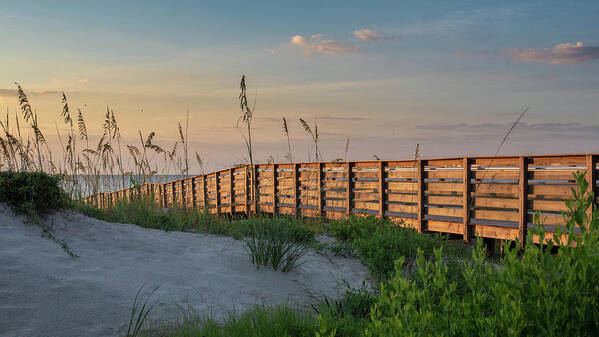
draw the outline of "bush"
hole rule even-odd
[[[243,241],[245,247],[250,257],[253,264],[257,267],[270,265],[275,271],[280,269],[284,272],[290,271],[299,265],[299,259],[307,253],[306,243],[314,239],[314,233],[302,226],[298,226],[284,218],[257,218],[248,220],[248,235]]]
[[[373,277],[380,282],[392,276],[395,270],[393,261],[403,257],[411,264],[416,258],[418,249],[421,249],[426,257],[432,256],[435,247],[444,246],[454,255],[460,253],[459,248],[450,245],[447,239],[440,235],[421,234],[412,229],[399,227],[388,219],[382,219],[372,216],[364,217],[352,216],[347,219],[337,220],[330,225],[330,233],[341,241],[340,247],[335,247],[331,250],[358,257],[368,267]]]
[[[0,202],[6,202],[16,213],[38,216],[42,216],[61,209],[67,206],[69,198],[65,192],[61,189],[61,177],[56,175],[51,175],[41,172],[11,172],[0,172]]]
[[[563,242],[557,254],[552,254],[553,242],[546,246],[533,243],[533,235],[545,236],[543,226],[538,223],[534,231],[529,232],[525,249],[522,253],[506,244],[505,255],[501,261],[501,267],[497,267],[486,260],[481,244],[473,251],[471,260],[458,265],[464,281],[462,285],[451,279],[448,266],[444,261],[442,249],[436,249],[434,260],[427,260],[419,250],[415,273],[411,277],[400,273],[402,258],[396,266],[397,274],[386,284],[382,286],[380,298],[371,310],[371,320],[366,331],[366,336],[412,336],[417,335],[476,336],[595,336],[599,334],[599,232],[598,212],[595,207],[592,217],[587,216],[586,210],[595,197],[592,193],[585,193],[587,186],[583,175],[577,175],[579,190],[568,204],[569,210],[564,216],[567,222],[565,232],[574,233],[576,227],[582,231],[581,235],[570,235],[565,239],[561,238],[562,230],[558,230],[553,240]]]
[[[348,287],[343,297],[336,300],[325,297],[323,301],[316,305],[312,305],[313,310],[318,314],[319,330],[322,335],[330,335],[334,330],[335,336],[354,337],[363,336],[363,332],[370,317],[370,310],[372,306],[378,299],[378,295],[375,291],[371,290],[365,284],[360,288],[354,288]]]

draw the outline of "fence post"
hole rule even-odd
[[[273,177],[272,186],[272,198],[273,198],[272,202],[273,212],[273,216],[276,214],[277,208],[277,164],[272,164],[272,173]]]
[[[323,190],[322,181],[323,167],[323,163],[319,161],[317,167],[318,171],[317,176],[318,182],[317,180],[318,192],[318,213],[321,218],[323,215]]]
[[[378,179],[378,192],[379,204],[378,217],[383,218],[385,214],[385,192],[384,194],[385,186],[385,162],[381,161],[379,161],[378,170],[379,170]]]
[[[424,160],[417,160],[417,188],[418,202],[417,215],[418,229],[417,227],[418,232],[422,232],[425,230],[424,221],[425,223],[424,215],[425,211],[424,188],[425,188],[424,181],[424,177],[425,173],[424,168]]]
[[[258,172],[256,166],[256,164],[253,164],[251,170],[251,174],[250,178],[251,182],[251,189],[252,205],[252,209],[255,215],[256,214],[257,214],[259,209],[258,208],[259,191],[257,190],[259,189],[257,181],[258,177],[257,178]]]
[[[347,186],[346,195],[346,214],[349,218],[352,212],[352,182],[353,184],[352,177],[352,166],[353,166],[351,162],[347,162],[346,164],[347,176],[347,181],[346,188]]]
[[[208,196],[207,189],[206,174],[204,174],[202,178],[202,186],[203,200],[203,204],[204,210],[207,214],[209,211],[209,207],[207,197]]]
[[[177,201],[176,198],[176,192],[175,181],[171,182],[172,202],[171,207],[173,207],[175,206]]]
[[[180,203],[181,203],[183,209],[187,209],[186,198],[186,194],[185,187],[186,187],[185,183],[186,179],[185,178],[181,180],[181,185],[180,183],[181,189],[181,199]]]
[[[594,193],[595,197],[591,205],[587,211],[589,218],[592,218],[592,214],[594,206],[596,206],[597,202],[597,183],[596,185],[597,177],[596,165],[597,163],[597,157],[592,154],[587,154],[586,157],[587,176],[587,180],[589,184],[588,190]]]
[[[301,213],[299,209],[299,191],[298,176],[299,164],[295,163],[294,165],[293,163],[293,194],[294,208],[294,212],[295,216],[297,216]]]
[[[196,187],[196,177],[192,177],[191,182],[191,189],[192,205],[192,209],[193,209],[197,208],[197,204]]]
[[[229,194],[230,214],[232,215],[234,212],[234,194],[233,196],[234,191],[233,187],[234,181],[234,172],[232,168],[230,168],[229,171],[230,184],[229,185]]]
[[[215,174],[214,172],[214,181],[216,188],[216,214],[217,216],[220,215],[220,179],[218,170]]]
[[[519,227],[518,238],[520,242],[520,249],[524,248],[526,241],[526,236],[528,220],[528,158],[522,155],[519,159],[519,166],[520,170],[519,179],[519,218],[518,225]]]
[[[470,242],[471,236],[469,225],[470,215],[471,191],[471,175],[470,162],[468,157],[464,157],[462,166],[463,168],[463,173],[462,177],[463,183],[463,240],[466,242]]]
[[[245,165],[244,170],[244,185],[245,191],[244,200],[245,212],[248,216],[249,214],[249,201],[248,197],[249,187],[249,181],[248,176],[249,172],[248,167],[249,169],[249,165]]]

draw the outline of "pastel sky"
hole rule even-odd
[[[14,113],[18,109],[13,82],[18,81],[29,94],[48,138],[54,137],[61,108],[59,93],[64,90],[72,105],[85,109],[90,133],[99,133],[106,105],[115,110],[124,138],[138,142],[138,132],[156,131],[157,142],[170,147],[176,139],[178,122],[183,122],[188,109],[191,117],[190,135],[191,151],[198,151],[213,170],[244,161],[247,156],[235,124],[240,114],[238,100],[240,75],[247,75],[251,104],[256,98],[254,128],[256,156],[261,162],[271,156],[281,162],[288,149],[281,122],[283,115],[289,120],[294,159],[305,162],[312,151],[308,138],[298,122],[299,117],[318,124],[324,160],[343,159],[348,136],[350,140],[348,160],[412,158],[415,145],[419,143],[423,157],[494,154],[503,135],[525,107],[531,107],[499,153],[505,154],[576,153],[599,151],[599,1],[276,1],[4,1],[0,3],[0,109]]]

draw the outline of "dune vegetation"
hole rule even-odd
[[[88,193],[140,185],[159,175],[175,174],[185,176],[190,174],[187,144],[187,126],[178,125],[179,138],[170,149],[156,144],[154,131],[145,135],[139,131],[139,145],[122,144],[115,112],[107,107],[100,139],[91,146],[83,112],[70,107],[66,95],[62,94],[63,109],[60,115],[69,132],[63,139],[59,134],[63,158],[54,157],[46,138],[39,128],[37,112],[31,106],[24,90],[17,84],[21,116],[7,116],[0,124],[3,130],[0,140],[0,179],[0,201],[8,204],[16,211],[37,218],[64,208],[70,208],[99,219],[168,231],[199,232],[230,236],[242,240],[255,267],[291,272],[302,262],[309,249],[319,253],[358,258],[370,270],[371,280],[361,288],[347,288],[342,298],[319,298],[308,308],[259,305],[239,315],[233,315],[222,321],[199,315],[190,310],[180,320],[163,322],[150,321],[146,318],[153,307],[152,292],[137,296],[130,317],[122,317],[131,324],[127,336],[434,336],[596,336],[599,332],[599,215],[594,204],[595,197],[582,173],[575,176],[578,186],[563,215],[568,234],[580,228],[580,235],[555,236],[566,242],[555,242],[550,237],[547,245],[534,244],[530,234],[523,250],[509,242],[504,242],[503,255],[498,259],[489,259],[480,239],[470,246],[445,236],[422,234],[384,218],[351,216],[341,220],[309,219],[258,214],[250,217],[215,216],[199,209],[159,208],[151,197],[141,195],[98,209],[82,203],[80,198]],[[251,135],[253,112],[247,101],[245,83],[242,78],[240,101],[245,142],[250,164],[254,161]],[[312,127],[302,118],[301,123],[313,140],[315,160],[322,160],[317,125]],[[545,237],[541,218],[537,217],[533,233]],[[323,234],[335,240],[323,242],[316,239]],[[55,239],[74,258],[65,243]],[[195,152],[198,165],[202,167],[202,158]],[[288,138],[288,156],[291,161],[291,144]],[[283,120],[287,136],[287,120]],[[27,125],[26,132],[20,125]]]

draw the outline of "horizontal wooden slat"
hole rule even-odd
[[[515,240],[518,236],[518,228],[511,228],[495,226],[480,225],[476,225],[475,230],[476,234],[482,237],[488,238],[501,239]]]

